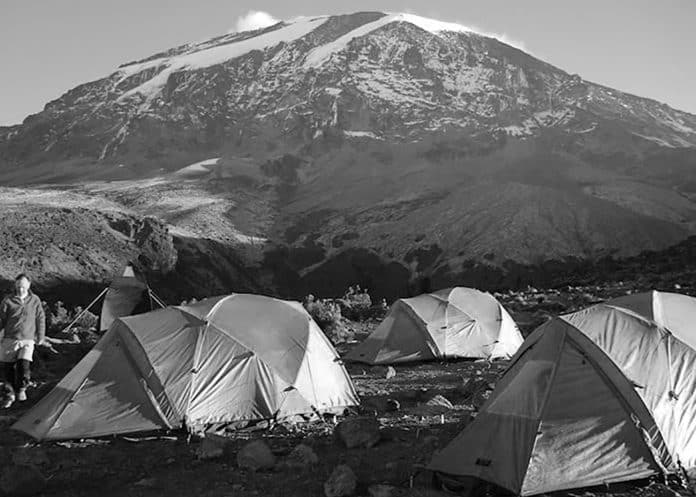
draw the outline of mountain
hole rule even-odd
[[[497,40],[460,26],[406,14],[362,12],[356,14],[299,18],[255,31],[227,34],[123,64],[107,77],[74,88],[19,125],[0,129],[0,184],[45,192],[70,191],[101,212],[106,204],[129,215],[153,216],[168,224],[175,237],[216,242],[234,252],[262,286],[296,294],[316,288],[331,294],[356,281],[390,294],[406,293],[419,278],[443,285],[458,281],[468,273],[564,260],[628,256],[673,245],[696,232],[696,117],[661,103],[588,82]]]

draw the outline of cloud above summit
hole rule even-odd
[[[239,16],[234,27],[230,30],[234,32],[251,31],[271,26],[279,22],[279,20],[275,18],[269,13],[261,11],[248,11],[245,15]]]

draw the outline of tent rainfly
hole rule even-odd
[[[623,297],[548,321],[529,336],[513,359],[509,368],[473,422],[445,448],[434,456],[428,468],[447,486],[471,486],[483,480],[517,495],[531,495],[645,478],[657,474],[673,474],[696,467],[696,379],[693,374],[696,361],[696,299],[673,293],[650,292]]]
[[[348,354],[346,360],[371,364],[387,364],[447,358],[510,358],[522,343],[523,339],[513,319],[497,300],[489,294],[470,288],[456,287],[396,301],[383,321],[367,339]]]
[[[300,304],[256,295],[234,294],[204,300],[192,305],[171,307],[143,314],[117,319],[95,347],[33,408],[14,424],[13,428],[24,432],[38,440],[70,439],[183,427],[198,428],[209,424],[262,419],[279,419],[299,415],[312,417],[322,412],[336,412],[359,402],[350,378],[329,341]]]
[[[165,307],[164,303],[152,290],[143,279],[139,278],[131,265],[127,265],[121,277],[114,278],[108,287],[103,290],[67,327],[64,331],[68,330],[81,319],[83,315],[103,297],[102,309],[99,318],[99,324],[98,328],[101,333],[105,332],[117,318]]]

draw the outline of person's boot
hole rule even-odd
[[[17,401],[22,402],[27,401],[26,388],[20,388],[17,392],[16,399]]]
[[[8,386],[2,389],[4,394],[0,402],[0,408],[4,408],[6,409],[11,407],[15,400],[15,393],[12,387]]]

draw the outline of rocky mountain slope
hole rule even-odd
[[[659,250],[689,237],[696,229],[696,116],[584,80],[490,37],[479,35],[461,26],[404,14],[364,12],[348,15],[299,18],[253,32],[234,33],[183,46],[120,66],[110,76],[76,87],[16,127],[0,128],[0,183],[71,193],[134,216],[153,215],[168,224],[174,234],[199,245],[202,239],[211,240],[257,276],[248,277],[262,287],[297,292],[329,280],[342,287],[357,281],[372,287],[399,280],[398,294],[422,278],[455,283],[477,263],[494,272],[512,265],[541,265],[550,260],[632,255],[646,249]]]

